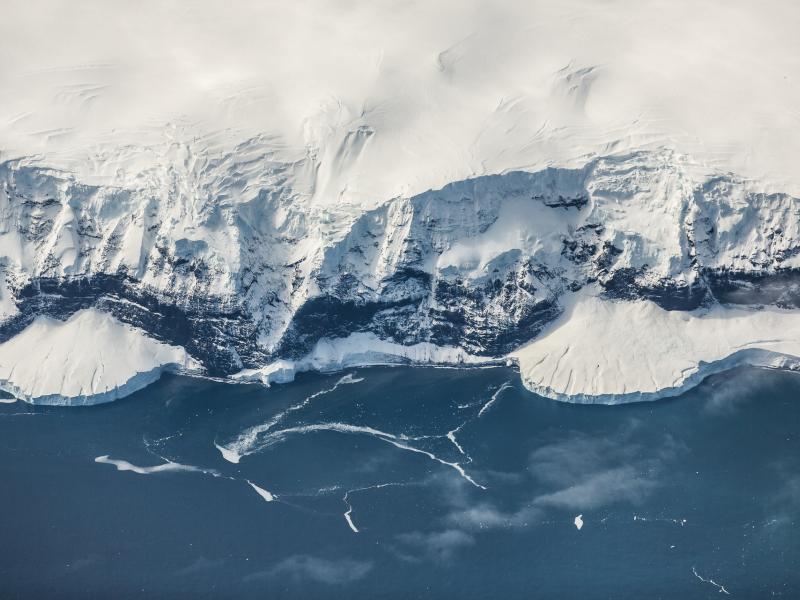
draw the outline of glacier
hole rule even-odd
[[[64,322],[40,315],[22,332],[0,345],[0,388],[19,399],[38,404],[84,405],[112,401],[139,390],[158,379],[163,372],[167,371],[199,375],[202,370],[199,364],[182,349],[157,342],[135,328],[122,324],[111,316],[95,309],[85,309],[76,312]]]
[[[525,386],[546,397],[574,402],[613,404],[662,398],[677,395],[696,385],[709,375],[743,365],[796,371],[800,369],[800,312],[767,306],[759,310],[745,310],[717,305],[693,311],[667,311],[647,300],[626,302],[606,301],[598,297],[577,295],[567,301],[566,313],[530,344],[512,353],[519,366]]]
[[[682,2],[657,7],[612,1],[599,13],[584,1],[512,3],[490,10],[478,2],[396,7],[390,20],[378,6],[339,7],[246,2],[246,22],[204,0],[176,12],[173,6],[131,10],[94,2],[93,10],[62,14],[58,24],[41,24],[37,10],[14,4],[0,33],[0,254],[0,387],[26,401],[75,404],[111,401],[154,381],[164,370],[266,384],[292,381],[296,372],[381,364],[483,366],[514,361],[526,387],[557,400],[610,403],[658,398],[684,390],[708,374],[739,364],[795,369],[800,301],[800,139],[798,127],[800,44],[789,25],[800,16],[790,3],[769,2],[769,10],[734,1],[735,10],[718,11]],[[60,54],[21,51],[24,46],[60,47]],[[119,342],[138,350],[126,358],[113,352]]]

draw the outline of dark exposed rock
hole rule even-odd
[[[138,197],[135,191],[84,186],[28,166],[0,163],[0,202],[7,230],[25,246],[27,263],[10,256],[0,264],[20,311],[0,325],[0,342],[19,332],[39,314],[65,319],[77,310],[95,306],[167,343],[183,346],[214,375],[225,375],[278,358],[300,358],[321,339],[365,332],[402,344],[429,343],[459,347],[475,355],[500,356],[533,339],[561,313],[562,295],[592,285],[611,298],[626,300],[648,299],[668,310],[691,310],[714,303],[774,305],[800,309],[800,271],[787,268],[800,253],[796,223],[800,201],[787,196],[752,193],[727,176],[690,188],[683,181],[666,181],[675,174],[643,153],[595,160],[582,169],[549,168],[537,173],[512,172],[460,181],[408,198],[395,199],[363,213],[351,213],[305,255],[293,251],[319,222],[276,188],[264,189],[246,203],[235,205],[222,198],[204,203],[197,222],[173,232],[162,211],[181,213],[180,198]],[[518,219],[527,219],[508,241],[491,228],[499,221],[514,230]],[[647,215],[651,202],[670,222],[663,232]],[[64,248],[74,243],[76,259],[64,259]],[[54,243],[63,222],[69,222],[60,246]],[[644,263],[657,256],[658,268]]]
[[[95,307],[110,313],[121,321],[145,330],[153,337],[166,343],[185,347],[190,354],[202,362],[210,375],[226,375],[241,369],[244,361],[253,365],[263,360],[264,356],[255,343],[255,327],[251,319],[237,307],[211,301],[194,299],[181,305],[136,286],[135,282],[126,277],[100,274],[93,277],[69,280],[41,279],[27,285],[18,292],[18,314],[0,325],[0,340],[5,341],[29,325],[37,315],[44,315],[66,321],[77,310]]]

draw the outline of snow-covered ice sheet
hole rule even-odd
[[[587,155],[660,144],[697,157],[698,163],[785,184],[782,191],[799,190],[797,108],[800,103],[800,41],[794,32],[800,15],[798,3],[774,0],[757,3],[733,0],[721,6],[681,0],[668,3],[582,0],[487,3],[476,0],[423,3],[237,2],[234,10],[220,2],[125,4],[91,0],[78,9],[56,0],[32,2],[6,2],[0,27],[0,137],[9,156],[35,156],[95,181],[133,178],[165,159],[162,151],[141,152],[137,148],[184,143],[232,146],[258,136],[271,140],[280,159],[291,162],[310,153],[316,157],[312,195],[314,204],[368,204],[437,187],[474,175],[567,162]]]
[[[95,309],[77,311],[65,322],[42,316],[36,318],[32,324],[0,346],[0,387],[21,400],[41,404],[94,404],[114,400],[134,392],[157,380],[164,370],[185,371],[198,371],[197,363],[181,348],[162,344],[148,337],[142,332],[126,325],[107,314]]]

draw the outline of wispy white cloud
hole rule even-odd
[[[652,472],[642,472],[639,466],[624,466],[589,474],[575,483],[557,491],[539,496],[534,501],[536,505],[579,510],[596,508],[619,502],[628,502],[634,504],[640,504],[657,487],[658,483]]]
[[[176,575],[181,576],[194,576],[215,569],[219,568],[225,565],[226,559],[221,558],[211,559],[201,556],[189,564],[176,572]]]
[[[361,579],[367,575],[373,566],[372,561],[363,561],[351,559],[341,559],[331,560],[309,555],[294,555],[283,560],[270,569],[252,574],[246,577],[244,581],[250,581],[267,578],[285,576],[302,580],[312,580],[319,583],[334,585],[350,583]]]
[[[534,524],[546,515],[543,509],[532,504],[525,505],[510,511],[506,511],[498,508],[490,502],[483,502],[476,505],[452,511],[446,518],[447,522],[467,530],[486,530],[490,529],[524,527]]]
[[[605,436],[591,436],[576,432],[564,438],[539,448],[530,455],[529,471],[535,480],[550,490],[538,495],[532,502],[536,505],[579,510],[596,508],[616,503],[641,504],[660,484],[660,478],[666,463],[676,457],[685,447],[668,434],[647,444],[637,441],[639,422],[632,420],[620,427],[617,431]]]
[[[738,413],[742,405],[751,400],[769,392],[769,388],[775,384],[775,373],[761,369],[751,368],[735,371],[711,378],[703,383],[703,408],[707,414],[715,416],[729,416]]]
[[[637,505],[645,501],[661,484],[661,479],[668,463],[684,451],[684,445],[667,434],[647,444],[638,439],[639,423],[632,419],[608,435],[593,436],[577,432],[571,432],[539,447],[530,454],[526,481],[512,480],[514,486],[533,486],[532,494],[522,494],[516,503],[500,505],[493,499],[480,498],[476,503],[475,495],[462,487],[445,490],[447,499],[452,509],[443,521],[449,526],[468,531],[534,526],[548,519],[548,511],[554,509],[580,512],[622,503]]]
[[[427,558],[432,560],[445,561],[449,560],[457,550],[474,545],[476,540],[466,532],[456,529],[450,529],[441,531],[427,533],[414,532],[397,535],[398,541],[412,550],[414,557],[422,554]]]

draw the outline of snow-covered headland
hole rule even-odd
[[[690,2],[514,2],[495,7],[476,2],[419,4],[239,3],[235,11],[205,0],[182,6],[121,7],[98,1],[90,10],[44,1],[52,10],[13,1],[0,28],[0,378],[5,389],[26,400],[73,403],[107,401],[140,388],[166,369],[262,383],[289,381],[299,370],[329,370],[367,364],[473,365],[514,360],[528,388],[562,400],[608,402],[648,399],[676,393],[710,373],[739,363],[794,369],[800,337],[800,117],[800,42],[791,27],[800,19],[800,7],[788,2],[728,2],[723,9]]]

